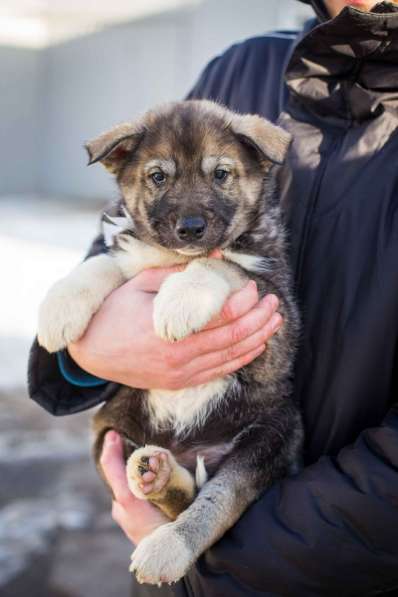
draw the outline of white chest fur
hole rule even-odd
[[[177,391],[165,390],[161,389],[149,390],[148,395],[148,405],[151,415],[151,421],[154,426],[160,427],[165,424],[169,424],[173,425],[175,432],[181,435],[187,433],[194,428],[202,426],[205,422],[211,410],[217,407],[217,402],[223,398],[227,389],[232,382],[231,377],[225,377],[203,385],[182,389]]]
[[[213,260],[197,259],[158,247],[151,246],[133,237],[122,235],[119,239],[119,246],[123,249],[114,254],[118,264],[127,280],[144,269],[172,265],[189,262],[183,273],[177,273],[169,277],[163,284],[154,302],[154,325],[156,333],[165,340],[179,340],[188,335],[203,328],[221,309],[230,292],[242,286],[241,276],[225,262],[217,261],[217,268]],[[233,381],[233,377],[229,376],[209,383],[176,391],[157,389],[148,390],[148,406],[152,425],[158,429],[166,425],[172,425],[177,436],[187,434],[194,428],[203,426],[210,412],[224,396],[227,389]],[[263,271],[268,266],[264,258],[224,249],[223,253],[228,261],[232,261],[250,271]]]

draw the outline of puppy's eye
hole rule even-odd
[[[220,168],[219,168],[214,171],[214,176],[216,180],[221,181],[225,180],[227,177],[229,173],[227,170]]]
[[[164,173],[160,171],[157,171],[150,175],[153,181],[156,185],[160,185],[164,183],[166,181],[166,177]]]

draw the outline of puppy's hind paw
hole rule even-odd
[[[171,476],[172,466],[174,462],[169,451],[155,446],[146,446],[135,451],[128,460],[126,466],[127,478],[130,489],[137,498],[144,499],[149,499],[162,493],[168,485]]]

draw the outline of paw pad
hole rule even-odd
[[[169,482],[171,474],[171,466],[167,452],[152,449],[148,447],[144,447],[134,452],[127,462],[127,473],[130,487],[136,495],[135,487],[146,497],[162,492]]]

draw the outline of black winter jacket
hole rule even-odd
[[[136,587],[134,595],[229,597],[275,595],[292,597],[398,595],[398,138],[398,7],[383,2],[370,14],[347,8],[336,19],[313,24],[304,36],[282,32],[238,43],[208,65],[190,97],[217,99],[233,109],[262,114],[294,133],[288,166],[282,174],[282,196],[289,228],[297,294],[303,318],[303,332],[296,366],[295,393],[303,411],[306,430],[305,468],[301,474],[278,483],[250,508],[218,544],[209,550],[185,579],[173,587]],[[70,387],[60,375],[54,359],[35,344],[30,363],[30,395],[54,414],[64,414],[88,407],[113,395],[115,384],[89,390]],[[281,80],[286,69],[286,87]]]

